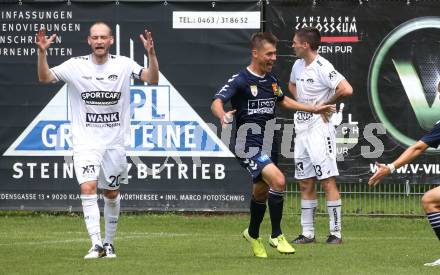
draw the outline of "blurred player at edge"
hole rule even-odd
[[[370,178],[368,183],[370,187],[374,187],[387,175],[394,172],[398,168],[411,162],[429,148],[429,147],[436,148],[440,145],[440,120],[431,130],[430,132],[425,135],[418,141],[403,152],[396,160],[389,164],[385,165],[385,164],[376,162],[377,170],[374,175]],[[436,187],[423,194],[422,201],[423,207],[431,226],[440,241],[440,187]],[[440,266],[440,259],[430,263],[426,263],[425,266]],[[440,94],[440,82],[437,89]]]

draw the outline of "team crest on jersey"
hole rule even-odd
[[[258,89],[256,85],[250,85],[250,89],[253,96],[256,97],[258,93]]]
[[[272,83],[272,87],[274,92],[274,95],[277,96],[277,97],[282,95],[282,91],[280,87],[276,84],[278,83]]]

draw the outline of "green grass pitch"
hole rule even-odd
[[[326,216],[317,216],[317,244],[296,246],[296,255],[280,255],[267,244],[270,225],[267,213],[261,229],[262,236],[265,242],[269,258],[259,259],[253,257],[249,246],[239,234],[248,224],[248,214],[224,215],[194,215],[172,214],[155,215],[139,214],[135,215],[123,214],[120,220],[118,233],[115,245],[118,259],[82,260],[90,245],[81,215],[10,215],[6,212],[0,216],[0,274],[202,274],[397,274],[440,274],[440,267],[423,267],[424,263],[440,258],[440,245],[426,219],[414,218],[399,218],[343,217],[343,234],[344,244],[340,246],[325,245],[328,225]],[[283,222],[283,230],[289,241],[299,233],[299,215],[285,215]]]

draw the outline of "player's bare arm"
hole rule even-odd
[[[293,97],[296,100],[298,97],[296,86],[296,84],[290,81],[289,81],[288,85],[288,89],[290,93]]]
[[[327,114],[332,113],[336,111],[336,106],[334,105],[312,105],[300,103],[288,97],[284,97],[284,99],[280,102],[280,106],[287,109],[294,110],[304,111],[319,114]]]
[[[215,116],[219,119],[222,126],[222,127],[226,126],[226,124],[232,123],[234,112],[235,114],[236,110],[233,110],[226,112],[225,113],[223,101],[219,99],[215,99],[212,103],[211,106],[211,110],[214,115]]]
[[[153,38],[152,37],[152,33],[147,30],[145,30],[144,34],[140,34],[140,39],[142,42],[144,47],[147,52],[149,63],[149,65],[147,69],[142,70],[142,72],[140,78],[143,81],[148,83],[149,84],[157,84],[159,79],[159,67],[155,51]]]
[[[353,93],[353,89],[352,87],[347,80],[344,79],[340,81],[335,90],[335,94],[326,102],[323,104],[334,104],[343,98],[351,96]]]
[[[38,48],[38,61],[37,65],[38,77],[39,82],[44,83],[49,83],[53,81],[54,77],[51,72],[50,73],[49,66],[47,60],[46,50],[48,49],[55,39],[57,34],[53,34],[48,38],[47,39],[45,29],[40,29],[36,35],[36,44]]]
[[[377,170],[373,176],[369,179],[368,184],[371,188],[372,187],[376,186],[384,177],[392,172],[391,169],[395,169],[399,168],[404,165],[409,163],[417,157],[426,150],[429,146],[422,141],[418,141],[418,142],[406,149],[395,161],[388,165],[376,162]]]

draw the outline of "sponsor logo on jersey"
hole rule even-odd
[[[118,76],[114,74],[113,74],[109,76],[108,75],[108,80],[112,81],[116,81],[118,78]]]
[[[82,76],[83,79],[90,80],[92,79],[92,76]]]
[[[264,99],[248,100],[248,115],[257,114],[274,114],[275,102],[275,98],[270,98],[272,99]]]
[[[337,73],[336,71],[331,71],[328,76],[330,80],[332,80],[336,77]]]
[[[310,78],[305,81],[309,84],[313,84],[314,82],[315,81],[311,78]]]
[[[105,123],[118,122],[119,120],[119,112],[115,112],[111,113],[98,114],[94,113],[86,113],[86,122],[91,123]]]
[[[253,96],[256,97],[258,94],[258,90],[257,85],[250,85],[250,89]]]
[[[278,97],[282,95],[282,91],[280,87],[276,84],[278,83],[272,83],[272,88],[274,92],[274,94],[277,98]]]
[[[120,92],[110,91],[87,91],[89,92],[85,92],[81,93],[81,97],[87,105],[113,105],[117,104],[120,98],[121,94]]]
[[[97,80],[101,81],[105,79],[102,77],[96,77],[96,81]]]
[[[295,115],[296,121],[299,122],[304,122],[308,121],[312,118],[313,114],[309,112],[299,111],[297,111]]]

